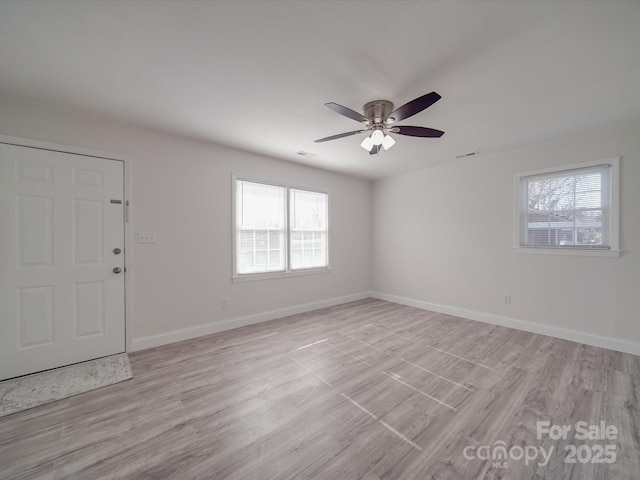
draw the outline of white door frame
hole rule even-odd
[[[41,149],[106,159],[122,161],[124,165],[124,184],[125,220],[124,228],[125,264],[126,269],[125,282],[125,347],[127,352],[132,351],[133,329],[132,307],[133,261],[133,237],[131,200],[132,196],[132,171],[131,158],[127,155],[112,153],[79,147],[62,145],[10,136],[0,135],[0,143]]]

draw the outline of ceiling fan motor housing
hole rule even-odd
[[[382,124],[387,116],[393,111],[393,103],[389,101],[385,100],[375,100],[365,104],[363,108],[364,112],[364,116],[371,120],[375,124]]]

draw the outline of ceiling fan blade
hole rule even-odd
[[[366,130],[356,130],[358,131],[353,131],[339,134],[315,140],[315,143],[319,143],[337,139],[342,138],[354,135],[368,131]]]
[[[382,145],[374,145],[370,151],[370,155],[374,155],[378,154],[382,147]]]
[[[397,123],[418,113],[432,105],[442,97],[437,92],[432,92],[415,99],[403,105],[392,112],[386,117],[388,118],[393,117]]]
[[[396,126],[392,128],[391,127],[390,131],[397,134],[416,137],[424,137],[437,138],[442,136],[445,132],[438,130],[424,127],[408,126]]]
[[[329,108],[338,113],[346,117],[350,118],[359,122],[365,122],[369,120],[363,115],[355,111],[343,106],[333,102],[329,102],[329,103],[324,104]]]

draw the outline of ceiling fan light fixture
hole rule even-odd
[[[382,147],[386,150],[384,151],[388,150],[396,143],[394,139],[389,135],[385,135],[382,141]]]
[[[382,130],[378,128],[373,131],[371,135],[371,140],[373,141],[373,145],[374,145],[378,146],[382,144],[384,139],[384,134]]]
[[[371,136],[367,136],[363,141],[361,144],[361,147],[370,152],[374,144],[372,138],[371,140]]]

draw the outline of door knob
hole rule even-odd
[[[118,274],[122,271],[121,268],[117,267],[116,266],[113,270],[113,273]]]
[[[121,253],[121,249],[119,248],[114,248],[113,251],[114,254],[117,255]]]

